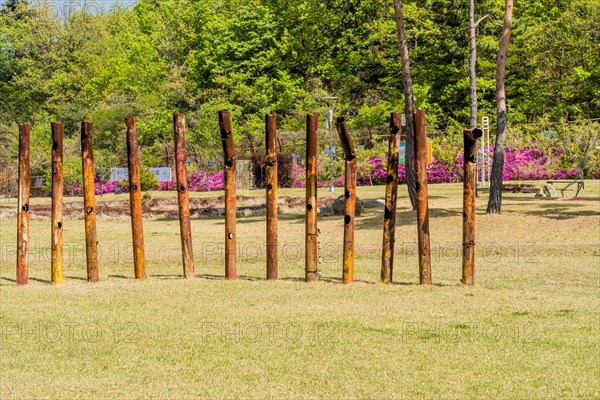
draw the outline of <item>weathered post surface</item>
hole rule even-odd
[[[266,199],[267,225],[266,229],[267,245],[266,259],[267,263],[267,279],[278,279],[278,205],[277,203],[278,181],[277,143],[276,126],[277,115],[273,113],[266,115],[265,119],[266,131],[266,155],[265,159],[266,169]]]
[[[236,179],[236,156],[233,139],[230,113],[226,110],[222,110],[218,112],[219,119],[220,131],[224,154],[225,199],[225,274],[227,279],[236,279]]]
[[[392,283],[393,275],[393,268],[395,237],[396,214],[397,202],[398,174],[399,154],[401,135],[401,114],[397,112],[393,112],[390,118],[390,134],[388,148],[388,158],[384,217],[383,239],[382,254],[381,281],[386,284]]]
[[[93,124],[88,121],[82,122],[81,135],[82,161],[83,186],[86,247],[87,277],[89,282],[96,282],[99,280],[97,243],[96,224],[96,213],[95,198],[94,175],[93,142],[92,138],[93,134]]]
[[[17,252],[16,281],[17,285],[26,285],[28,282],[28,250],[29,246],[30,194],[30,136],[31,126],[29,122],[19,124],[19,143],[18,188],[18,207],[17,230]]]
[[[305,280],[308,282],[313,282],[318,280],[318,240],[317,217],[317,144],[318,114],[307,114],[306,180],[306,206],[305,229]]]
[[[356,200],[356,187],[357,165],[356,154],[353,142],[348,130],[346,122],[343,117],[336,118],[336,127],[345,155],[345,185],[344,238],[343,261],[343,274],[342,281],[346,284],[352,283],[354,279],[354,233]]]
[[[428,201],[427,164],[428,159],[426,135],[425,117],[425,113],[423,109],[417,109],[414,113],[415,135],[415,163],[417,180],[416,184],[417,196],[417,218],[418,240],[418,250],[419,270],[420,284],[427,285],[432,285],[431,269],[429,224]]]
[[[63,188],[64,184],[63,175],[63,124],[60,122],[51,122],[52,142],[52,190],[51,239],[51,280],[53,284],[63,283],[63,245],[64,241],[63,234]]]
[[[182,251],[183,269],[184,277],[192,279],[195,275],[192,241],[189,200],[189,190],[187,178],[186,163],[185,115],[181,114],[174,114],[173,120],[174,124],[174,133],[176,164],[176,173],[180,230]]]
[[[462,283],[469,285],[474,285],[474,270],[475,266],[474,262],[475,252],[475,220],[476,170],[477,141],[483,134],[482,130],[477,128],[464,129],[464,177],[463,200],[463,247],[462,270]]]
[[[136,279],[141,280],[146,279],[143,226],[142,212],[141,189],[139,157],[139,150],[135,116],[130,116],[124,119],[127,127],[127,142],[128,164],[129,189],[132,232],[134,267],[134,274]]]

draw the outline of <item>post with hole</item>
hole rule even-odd
[[[390,135],[388,144],[386,189],[384,215],[383,241],[382,252],[381,281],[385,284],[389,284],[393,279],[393,269],[395,238],[396,213],[397,203],[398,175],[399,156],[401,135],[401,114],[397,112],[393,112],[390,118]]]
[[[173,120],[174,124],[174,133],[176,164],[176,171],[178,206],[180,226],[180,231],[182,251],[183,271],[185,278],[193,278],[195,275],[192,241],[189,200],[189,188],[187,179],[186,162],[185,116],[182,114],[174,114]]]
[[[52,188],[51,235],[51,280],[53,284],[58,284],[63,282],[63,246],[64,242],[63,233],[63,188],[64,184],[63,171],[63,124],[60,122],[51,122],[52,144]]]
[[[18,172],[18,207],[17,230],[17,252],[16,281],[17,285],[24,285],[28,284],[28,259],[29,237],[30,205],[29,206],[30,196],[30,136],[31,126],[29,122],[19,124],[19,149]]]
[[[81,135],[82,163],[83,185],[86,249],[87,276],[88,282],[96,282],[99,280],[97,243],[96,224],[96,211],[95,198],[93,146],[93,124],[88,121],[82,122]]]
[[[267,247],[266,257],[267,265],[267,280],[278,279],[278,199],[277,195],[278,189],[278,175],[277,144],[276,125],[277,115],[273,113],[266,115],[265,119],[266,131],[266,155],[265,159],[266,185],[266,201],[267,223],[266,231]]]
[[[307,114],[306,167],[306,206],[305,229],[305,280],[308,282],[313,282],[318,280],[318,239],[317,216],[317,144],[318,114]]]
[[[136,279],[141,280],[146,279],[143,226],[142,212],[141,189],[140,171],[139,160],[139,149],[135,116],[130,116],[124,119],[127,129],[128,177],[129,175],[129,187],[132,235],[134,263],[134,274]]]
[[[420,285],[432,285],[431,268],[430,245],[429,223],[428,200],[428,188],[427,173],[428,153],[426,136],[425,113],[424,109],[418,109],[414,111],[415,139],[415,165],[416,169],[417,213],[418,245],[419,274]]]
[[[350,136],[346,122],[343,117],[336,118],[336,127],[345,155],[345,189],[344,218],[344,237],[343,260],[343,273],[342,280],[344,284],[352,283],[354,279],[354,233],[356,200],[356,191],[357,163],[356,154],[351,136]]]
[[[236,279],[236,156],[233,139],[230,113],[226,110],[222,110],[218,112],[221,139],[224,152],[224,167],[225,189],[225,275],[227,279]]]
[[[463,247],[462,270],[462,283],[469,285],[474,285],[474,279],[475,233],[475,210],[476,182],[477,178],[476,173],[476,168],[477,140],[484,134],[480,128],[464,129],[464,164],[463,207]]]

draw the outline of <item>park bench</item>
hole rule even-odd
[[[580,190],[584,189],[584,179],[558,179],[556,180],[547,180],[547,184],[554,186],[554,184],[565,184],[565,186],[556,188],[561,192],[561,195],[564,199],[564,192],[570,187],[577,184],[577,190],[574,197],[577,197]]]

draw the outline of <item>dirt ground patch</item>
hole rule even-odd
[[[144,218],[151,219],[178,219],[178,204],[176,198],[153,198],[143,202],[143,210]],[[190,198],[190,212],[193,217],[208,216],[219,216],[224,215],[224,196],[220,196],[196,198]],[[129,200],[109,201],[96,200],[97,217],[105,219],[114,219],[129,218],[130,210]],[[237,210],[239,216],[257,216],[266,215],[265,200],[264,196],[237,196]],[[304,197],[281,196],[278,200],[279,214],[300,214],[304,212],[305,201]],[[65,202],[63,207],[64,219],[69,220],[83,218],[83,199],[80,201],[73,201]],[[49,220],[51,216],[51,204],[31,204],[31,218],[35,220]],[[17,218],[17,208],[13,205],[0,205],[0,218],[5,219]],[[319,208],[333,204],[333,198],[323,198],[318,200]]]

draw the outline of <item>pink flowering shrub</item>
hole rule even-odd
[[[503,175],[503,180],[528,180],[569,179],[579,177],[578,167],[573,166],[564,166],[565,149],[561,147],[550,153],[537,145],[526,148],[510,147],[506,148]],[[463,177],[463,156],[461,151],[455,160],[441,161],[434,157],[432,163],[428,167],[428,183],[440,183],[461,182]],[[387,175],[387,161],[385,156],[374,156],[359,161],[357,169],[357,186],[386,184]],[[189,191],[196,192],[215,191],[224,189],[224,171],[209,174],[199,171],[189,175]],[[128,182],[124,180],[120,182],[109,181],[102,184],[98,179],[95,183],[96,194],[103,194],[114,193],[118,187],[122,193],[128,192]],[[329,163],[320,159],[318,187],[329,187]],[[292,167],[295,174],[294,188],[305,188],[306,170],[302,165],[296,164]],[[334,186],[344,186],[343,161],[337,159],[335,166]],[[171,191],[177,190],[175,176],[171,182],[161,182],[154,190]],[[406,173],[404,164],[400,164],[398,168],[398,178],[400,184],[406,184]],[[75,182],[71,190],[73,194],[78,195],[82,194],[82,187],[80,182]],[[592,174],[593,178],[600,179],[600,166]]]

